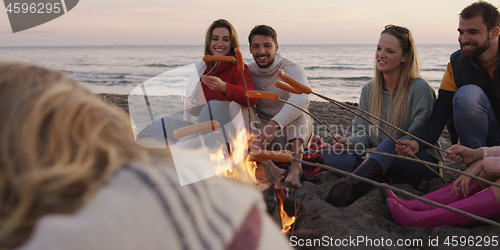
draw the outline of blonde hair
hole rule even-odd
[[[215,28],[219,28],[222,27],[228,29],[230,36],[231,47],[230,52],[226,55],[229,56],[235,56],[235,54],[234,50],[236,47],[240,47],[239,42],[238,36],[236,31],[232,24],[228,21],[224,19],[219,19],[217,20],[216,20],[211,24],[207,30],[205,38],[205,45],[204,54],[207,55],[213,55],[213,54],[210,47],[212,38],[212,33]],[[207,65],[209,64],[207,61]]]
[[[99,187],[106,183],[112,174],[127,164],[134,161],[152,164],[152,155],[150,151],[137,145],[134,140],[128,116],[123,110],[108,104],[95,95],[86,90],[71,78],[59,72],[32,65],[10,62],[0,62],[0,248],[10,248],[19,246],[29,238],[37,220],[44,215],[58,213],[66,214],[74,212],[88,201]]]
[[[400,77],[396,87],[393,91],[391,95],[387,121],[395,126],[399,127],[403,121],[404,116],[407,110],[408,91],[411,83],[419,77],[420,69],[416,47],[410,31],[408,29],[408,33],[404,34],[397,32],[395,28],[388,28],[381,32],[382,35],[387,33],[397,38],[402,51],[406,58],[402,65]],[[375,58],[375,75],[371,89],[370,100],[370,108],[369,112],[375,116],[380,117],[382,112],[382,102],[384,77],[382,72],[378,70],[377,64]],[[390,128],[389,133],[393,136],[399,136],[397,130]],[[380,122],[371,117],[372,122],[380,125]],[[371,127],[374,129],[373,133],[376,134],[376,127]]]

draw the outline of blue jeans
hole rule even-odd
[[[490,101],[482,89],[476,85],[470,84],[458,89],[453,98],[453,114],[455,126],[459,136],[461,144],[474,149],[486,146],[495,146],[500,145],[500,132],[497,120],[493,111]]]
[[[436,175],[425,166],[419,163],[414,162],[401,159],[397,159],[392,157],[375,155],[368,156],[378,161],[385,173],[389,172],[403,178],[414,179],[430,179]],[[323,156],[323,163],[330,166],[343,170],[347,172],[352,172],[355,165],[356,160],[360,160],[365,154],[345,153],[340,154],[330,153],[325,153]],[[379,144],[374,151],[383,153],[396,154],[395,148],[396,144],[389,137]],[[424,150],[416,155],[420,160],[422,160],[433,163],[437,163],[437,160],[426,152]]]
[[[165,142],[165,138],[170,142],[175,143],[179,140],[172,135],[176,129],[195,124],[191,122],[167,116],[156,116],[153,120],[145,136],[152,138],[161,143]],[[223,136],[225,141],[228,142],[228,133],[232,135],[236,134],[236,129],[232,124],[227,107],[221,102],[217,100],[211,100],[205,105],[195,123],[197,123],[214,120],[220,123]],[[211,138],[205,138],[205,142],[211,142]]]

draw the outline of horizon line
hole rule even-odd
[[[0,48],[13,48],[46,47],[97,47],[120,46],[175,46],[204,46],[204,44],[106,44],[104,45],[16,45],[12,46],[6,45],[0,45]],[[288,45],[296,46],[301,45],[305,46],[312,45],[316,46],[327,45],[346,45],[350,46],[361,45],[375,45],[375,43],[372,44],[370,43],[348,44],[344,43],[319,44],[307,44],[280,43],[280,45],[290,46]],[[416,46],[423,45],[457,45],[459,44],[443,43],[421,43]],[[243,44],[239,47],[250,46],[247,44]]]

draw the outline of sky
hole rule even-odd
[[[386,24],[393,24],[406,27],[410,29],[417,44],[457,44],[458,13],[474,0],[249,0],[245,1],[237,0],[113,0],[81,0],[72,10],[60,17],[42,25],[13,34],[4,5],[0,5],[0,46],[120,45],[203,45],[206,30],[213,20],[223,18],[231,22],[237,31],[241,45],[248,44],[247,35],[255,25],[264,24],[272,26],[278,32],[278,42],[282,44],[376,44],[380,33]],[[490,2],[498,7],[498,3]]]

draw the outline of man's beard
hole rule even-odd
[[[272,65],[272,62],[273,64],[275,58],[273,58],[273,59],[269,61],[270,62],[264,65],[260,65],[259,63],[256,63],[259,68],[267,68]],[[258,58],[258,57],[262,55],[257,55],[256,57]],[[271,56],[269,55],[263,55],[266,56]]]
[[[476,47],[474,50],[470,51],[465,51],[462,49],[461,48],[461,53],[464,58],[469,59],[477,58],[478,57],[486,51],[490,47],[490,43],[489,34],[488,37],[481,47],[475,42],[471,44],[472,43],[469,43],[461,44],[461,47],[465,45],[475,45]]]

